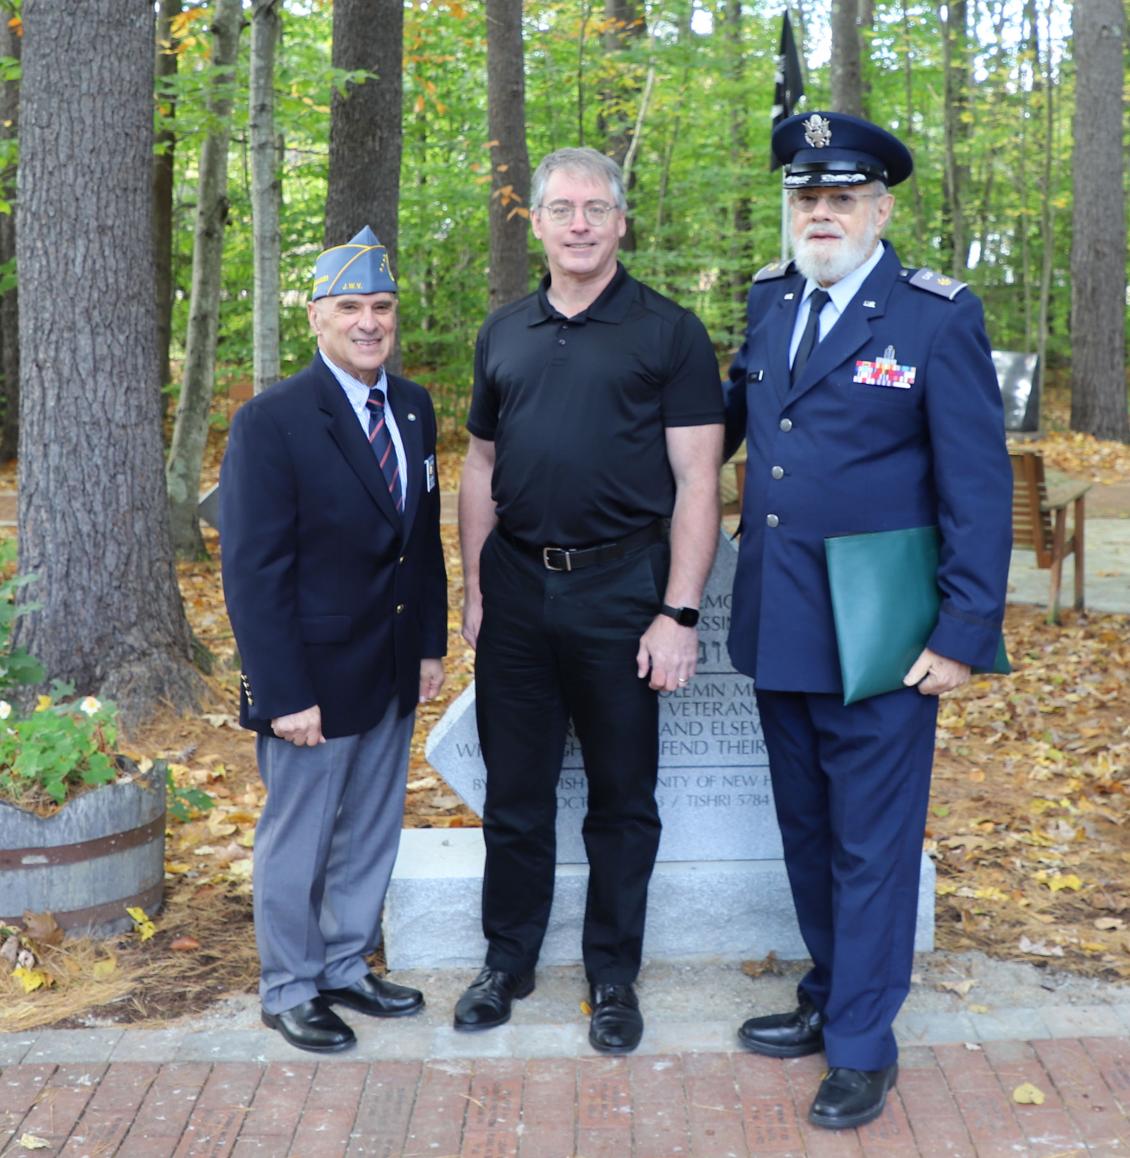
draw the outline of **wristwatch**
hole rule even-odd
[[[699,610],[695,608],[681,607],[674,607],[664,603],[660,608],[660,613],[673,619],[681,626],[692,627],[697,625],[699,618]]]

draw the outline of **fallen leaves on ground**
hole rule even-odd
[[[1130,661],[1130,616],[1065,612],[1061,626],[1046,625],[1041,607],[1012,605],[1005,629],[1015,673],[1010,677],[980,677],[942,702],[926,848],[937,869],[936,942],[944,950],[976,949],[993,956],[1111,978],[1130,979],[1130,842],[1127,838],[1130,731],[1126,690]],[[152,916],[153,936],[143,944],[136,932],[107,942],[68,941],[36,950],[30,968],[46,969],[53,981],[26,995],[7,965],[0,968],[0,1027],[10,1029],[101,1020],[154,1024],[207,1009],[228,994],[254,992],[257,980],[250,893],[254,825],[265,795],[255,767],[253,737],[238,727],[238,674],[233,665],[234,646],[223,606],[215,532],[205,531],[211,559],[178,567],[192,629],[215,657],[210,698],[196,717],[162,712],[129,739],[137,753],[168,760],[178,787],[205,789],[215,801],[213,809],[167,828],[165,906]],[[427,734],[473,677],[473,652],[458,635],[463,593],[456,528],[442,527],[449,577],[449,649],[446,684],[438,700],[420,707],[411,752],[405,824],[411,827],[455,827],[479,823],[423,758]],[[1078,477],[1130,482],[1130,448],[1055,432],[1028,444],[1043,450],[1053,468]],[[441,487],[455,489],[461,448],[455,441],[441,452]],[[963,1001],[978,996],[973,982],[959,981],[948,987]],[[215,479],[219,456],[213,445],[205,468],[206,485]]]

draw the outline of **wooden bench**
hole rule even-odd
[[[1010,451],[1014,477],[1012,512],[1014,548],[1035,550],[1037,568],[1051,570],[1047,623],[1058,623],[1063,561],[1069,555],[1074,554],[1074,608],[1081,611],[1084,606],[1084,551],[1085,497],[1091,483],[1071,481],[1049,488],[1046,483],[1043,458],[1039,452],[1028,450]],[[1067,508],[1074,505],[1072,528],[1069,535],[1067,528]]]

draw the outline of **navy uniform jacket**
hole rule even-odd
[[[749,295],[746,338],[730,369],[727,393],[727,452],[747,438],[747,467],[742,509],[742,535],[734,590],[729,645],[734,666],[769,691],[842,692],[825,560],[824,538],[836,535],[937,524],[941,535],[938,581],[943,596],[939,618],[927,646],[944,656],[975,666],[992,667],[1003,617],[1011,541],[1011,468],[1004,439],[1002,405],[980,302],[961,282],[903,268],[889,243],[884,254],[826,337],[818,344],[795,387],[789,389],[789,346],[805,281],[793,266],[769,266],[756,276]]]
[[[318,705],[326,738],[360,734],[378,723],[393,700],[405,717],[418,704],[420,659],[446,654],[446,575],[439,529],[440,495],[435,464],[436,426],[433,405],[424,387],[388,374],[388,394],[408,459],[404,517],[396,513],[383,475],[348,398],[319,354],[308,368],[262,392],[238,410],[232,424],[220,482],[222,568],[226,603],[242,662],[241,724],[268,735],[272,719]]]

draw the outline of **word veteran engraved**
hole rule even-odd
[[[660,861],[780,859],[782,851],[774,813],[767,757],[750,679],[733,671],[725,642],[729,628],[732,582],[738,552],[724,534],[700,606],[698,672],[684,687],[660,696],[658,799],[663,830],[658,856]],[[481,817],[485,793],[485,774],[476,727],[473,684],[454,702],[428,738],[426,757],[463,801]],[[580,828],[587,804],[587,785],[578,742],[570,732],[558,787],[557,860],[561,864],[586,863]]]

